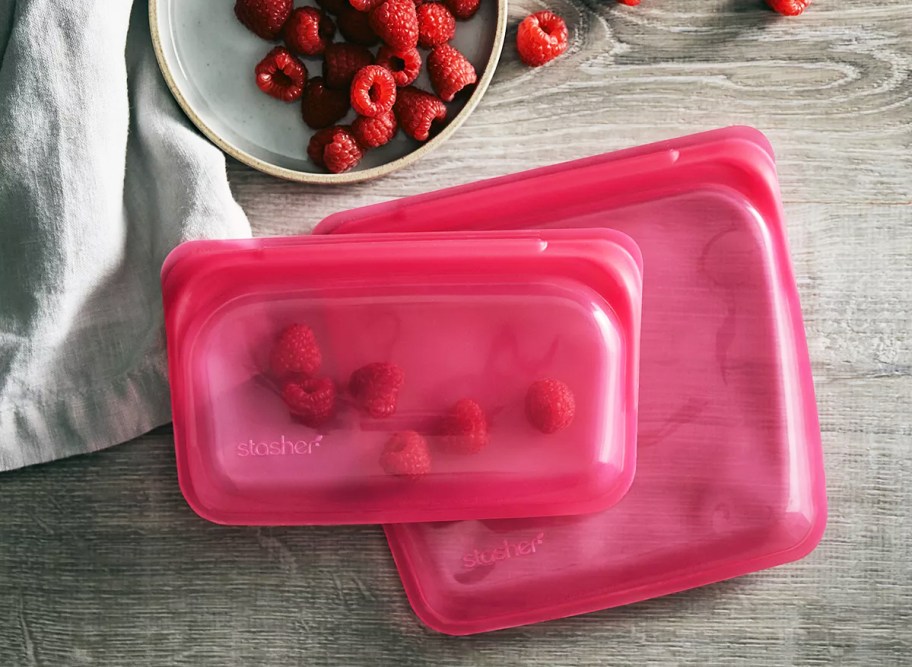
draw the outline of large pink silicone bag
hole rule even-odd
[[[639,250],[627,236],[607,229],[295,238],[192,242],[178,247],[166,261],[162,278],[179,483],[190,506],[205,519],[228,524],[327,524],[396,522],[589,513],[614,505],[628,490],[635,471],[636,411],[642,278]],[[544,379],[561,380],[574,392],[576,411],[571,425],[548,435],[535,429],[525,415],[525,396],[530,383]],[[460,399],[473,400],[483,410],[488,428],[472,440],[454,438],[447,412]],[[375,364],[393,365],[398,370],[377,372]]]
[[[628,495],[612,509],[589,516],[386,526],[387,536],[411,604],[424,623],[445,633],[469,634],[542,621],[635,602],[801,559],[817,545],[825,527],[826,503],[819,428],[804,331],[785,237],[775,165],[768,141],[754,129],[730,128],[339,214],[322,223],[317,232],[518,228],[613,228],[632,236],[643,251],[645,272],[637,477]]]

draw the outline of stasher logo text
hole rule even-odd
[[[250,440],[238,443],[236,447],[236,454],[241,457],[256,456],[274,456],[307,455],[312,454],[315,448],[320,446],[323,436],[319,434],[311,440],[291,440],[282,435],[279,440],[269,442]]]
[[[544,533],[540,533],[532,539],[511,543],[506,538],[499,546],[486,550],[475,549],[463,556],[463,567],[470,570],[480,566],[492,565],[498,561],[533,555],[537,553],[536,549],[542,545],[544,540]]]

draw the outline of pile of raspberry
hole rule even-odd
[[[391,418],[397,411],[399,396],[406,384],[405,374],[399,366],[389,361],[373,362],[354,370],[343,390],[338,389],[335,380],[320,374],[323,356],[315,334],[309,326],[300,323],[287,326],[272,344],[269,357],[269,374],[292,418],[308,427],[319,428],[328,425],[342,407],[352,406],[371,419],[380,420]],[[384,445],[378,463],[385,473],[405,479],[418,479],[431,472],[434,455],[469,455],[478,453],[488,445],[490,426],[488,418],[480,403],[470,398],[462,398],[435,419],[433,425],[423,433],[418,430],[400,430],[393,432]],[[549,378],[537,380],[530,385],[525,396],[525,414],[532,427],[545,434],[553,434],[568,427],[573,421],[576,409],[573,392],[563,381]]]
[[[293,0],[236,0],[235,13],[240,22],[264,40],[284,42],[270,50],[255,67],[256,83],[263,92],[286,103],[300,102],[304,122],[315,131],[306,150],[313,163],[336,174],[357,166],[366,151],[387,144],[400,128],[411,138],[422,143],[440,128],[447,116],[446,103],[478,81],[475,69],[462,53],[449,43],[455,35],[457,22],[473,18],[481,0],[444,0],[440,3],[421,0],[317,0],[319,7],[293,7]],[[425,63],[434,93],[412,86]],[[310,76],[303,57],[322,57],[322,75]],[[339,124],[352,108],[358,116],[349,126]],[[337,30],[344,41],[334,42]]]

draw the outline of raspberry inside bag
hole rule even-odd
[[[819,428],[806,343],[783,227],[777,180],[769,144],[761,134],[748,128],[731,128],[339,214],[321,223],[316,233],[515,228],[611,228],[629,234],[642,249],[645,269],[637,476],[628,495],[612,509],[586,516],[385,526],[389,542],[412,607],[427,625],[450,634],[470,634],[579,614],[663,595],[796,560],[808,554],[820,540],[827,517]]]
[[[582,513],[605,509],[626,494],[634,474],[641,279],[639,251],[629,238],[612,231],[509,232],[192,242],[176,249],[162,270],[179,480],[187,501],[201,516],[220,523],[245,524],[369,523]],[[531,390],[542,382],[544,401]]]

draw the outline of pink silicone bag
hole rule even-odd
[[[777,178],[771,148],[761,133],[748,128],[730,128],[337,214],[320,224],[316,233],[500,229],[611,228],[630,235],[642,249],[645,269],[637,478],[627,496],[612,509],[586,516],[385,526],[389,543],[411,604],[424,623],[447,634],[470,634],[558,618],[638,601],[768,568],[804,557],[820,542],[827,516],[819,427],[804,330],[784,230]]]
[[[179,483],[188,502],[204,518],[226,524],[288,524],[375,523],[589,513],[610,507],[627,492],[635,471],[636,415],[642,277],[639,251],[628,237],[608,229],[294,238],[189,242],[169,256],[162,274]],[[576,393],[576,415],[570,427],[552,435],[536,431],[525,418],[524,399],[529,384],[543,378],[561,379]],[[369,414],[347,386],[354,370],[376,362],[395,364],[405,374],[394,415]],[[487,414],[488,444],[478,453],[455,453],[444,448],[436,426],[451,405],[464,397],[476,401]],[[308,378],[291,372],[279,376],[270,360],[278,340],[289,327],[310,327],[323,360]],[[393,433],[418,432],[425,440],[431,468],[420,475],[391,472],[380,461]],[[334,388],[331,412],[318,423],[285,395],[314,377]]]

